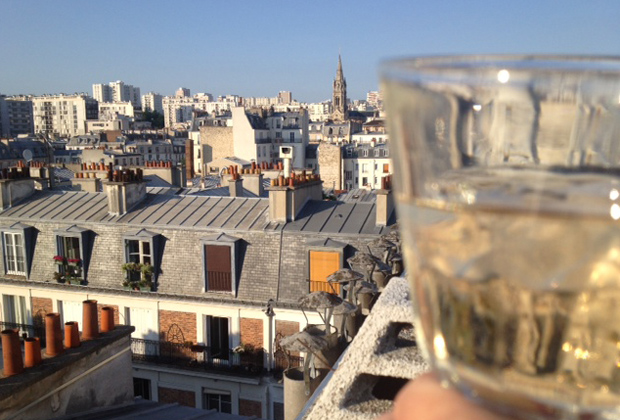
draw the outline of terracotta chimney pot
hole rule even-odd
[[[1,339],[3,356],[4,370],[4,376],[11,376],[19,374],[23,372],[24,368],[19,337],[19,329],[8,329],[1,332]]]

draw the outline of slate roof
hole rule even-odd
[[[239,197],[235,198],[192,195],[176,195],[164,189],[147,193],[146,198],[123,216],[109,216],[106,194],[68,191],[35,191],[31,197],[0,213],[0,217],[5,219],[26,222],[44,221],[76,224],[87,223],[134,225],[145,227],[209,230],[216,229],[258,231],[262,230],[307,233],[317,233],[351,235],[370,235],[386,233],[390,228],[375,226],[376,208],[374,203],[349,203],[334,201],[309,201],[299,214],[296,221],[285,223],[270,222],[268,218],[269,199]],[[392,219],[396,218],[393,212]]]

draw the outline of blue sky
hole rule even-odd
[[[279,90],[291,90],[295,99],[308,102],[329,99],[340,50],[350,98],[359,99],[378,87],[377,67],[381,60],[395,56],[466,53],[556,53],[620,55],[620,4],[617,0],[597,1],[550,0],[490,1],[343,1],[160,1],[116,0],[94,1],[0,0],[0,94],[92,92],[92,84],[121,80],[140,87],[142,94],[152,90],[168,96],[181,86],[190,88],[192,93],[207,92],[217,95],[236,94],[243,96],[276,96]]]

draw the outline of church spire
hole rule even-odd
[[[335,121],[346,121],[348,114],[347,109],[346,80],[343,73],[341,56],[339,53],[337,73],[333,83],[332,112],[332,119]]]

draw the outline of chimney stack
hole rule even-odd
[[[243,192],[243,180],[238,173],[233,173],[228,180],[230,197],[243,197],[244,193]]]
[[[35,190],[34,180],[30,176],[30,167],[14,167],[12,168],[4,168],[0,173],[0,210],[4,210],[15,204],[19,201],[31,195]]]
[[[386,226],[394,209],[394,202],[391,187],[391,175],[386,177],[382,178],[382,188],[376,191],[376,225],[381,226]]]
[[[308,176],[300,175],[292,175],[289,179],[282,176],[278,180],[272,179],[272,186],[268,189],[269,193],[269,219],[273,222],[285,223],[288,221],[294,221],[307,202],[311,200],[319,201],[323,199],[322,190],[322,182],[317,174]]]
[[[126,214],[130,209],[141,201],[146,197],[146,184],[143,180],[143,171],[139,168],[135,170],[115,170],[117,171],[108,170],[108,181],[104,183],[107,196],[109,214],[115,216]]]

